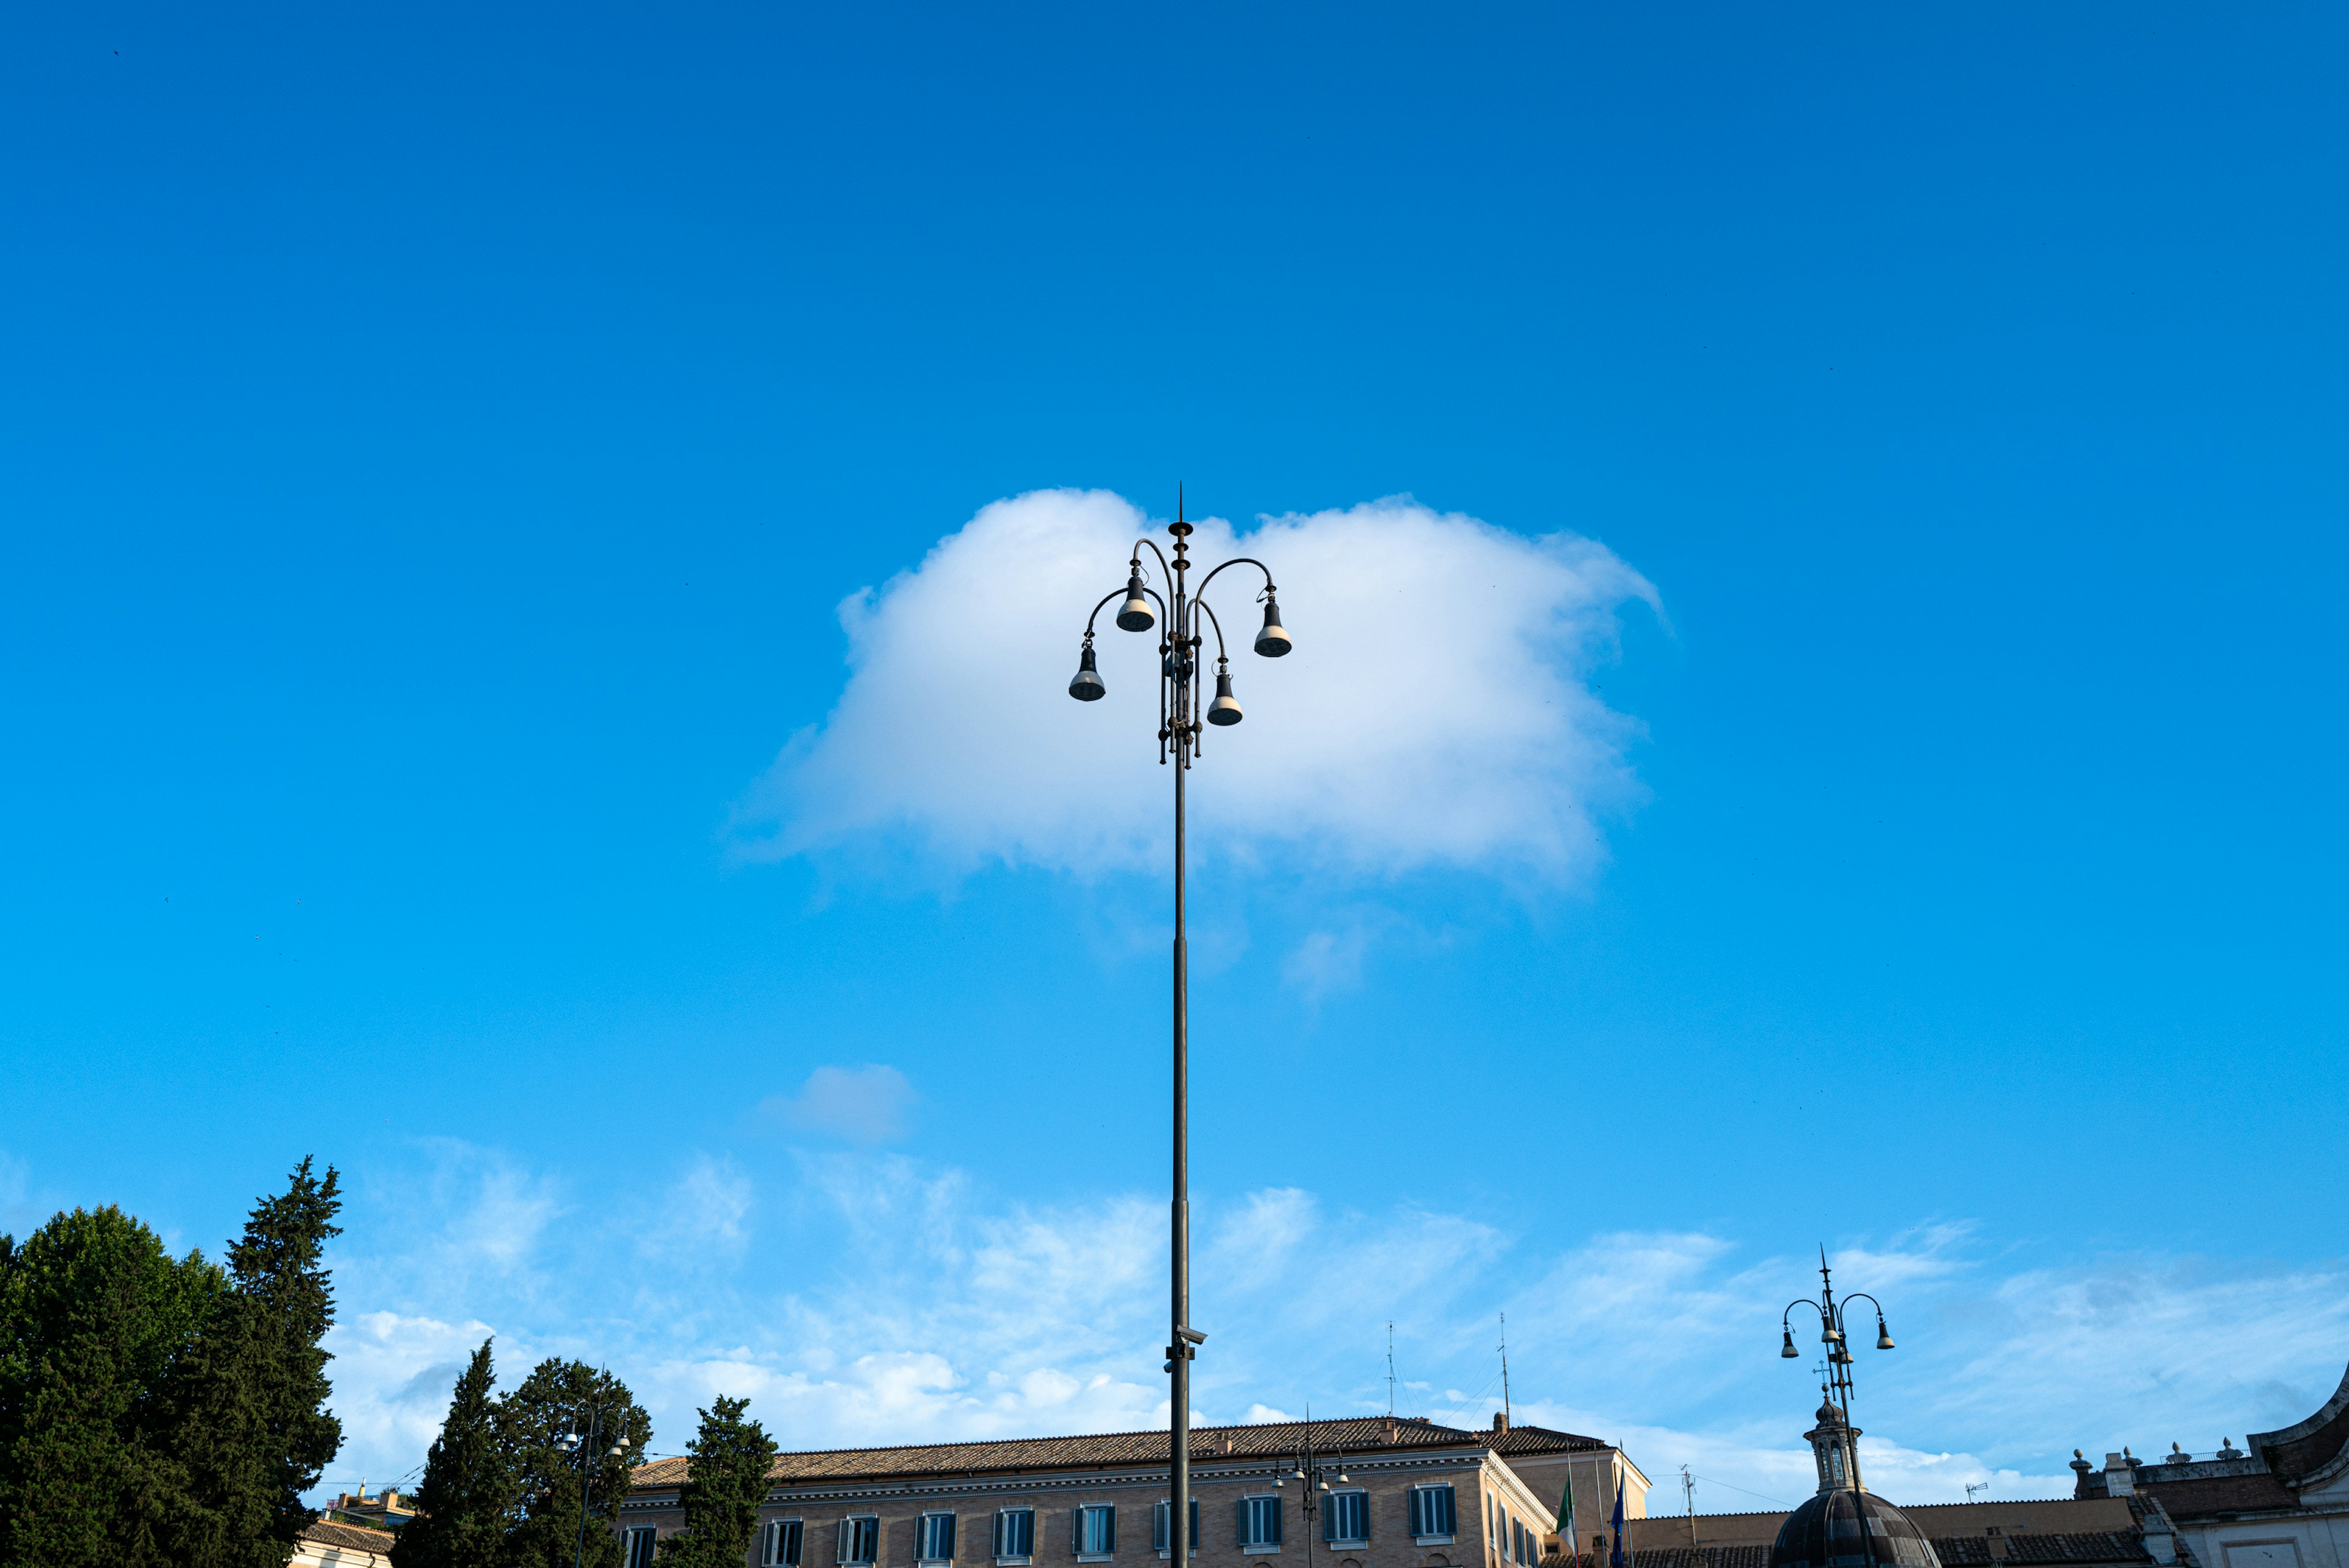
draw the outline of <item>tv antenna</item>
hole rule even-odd
[[[1506,1351],[1506,1312],[1499,1314],[1501,1370],[1504,1391],[1504,1412],[1505,1423],[1513,1426]]]
[[[1387,1351],[1387,1378],[1389,1392],[1389,1416],[1391,1420],[1395,1412],[1395,1390],[1396,1383],[1394,1361],[1393,1338],[1394,1324],[1391,1320],[1387,1325],[1388,1346]]]
[[[1992,1483],[1986,1481],[1979,1483],[1967,1483],[1965,1489],[1969,1503],[1973,1501],[1978,1492],[1985,1492],[1991,1489]]]

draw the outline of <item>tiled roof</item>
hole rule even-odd
[[[1467,1434],[1505,1457],[1513,1454],[1541,1453],[1609,1449],[1609,1445],[1600,1439],[1534,1426],[1512,1426],[1507,1431]]]
[[[2173,1518],[2199,1518],[2216,1513],[2296,1508],[2297,1498],[2271,1474],[2255,1473],[2145,1484],[2144,1492],[2158,1499]]]
[[[781,1453],[769,1469],[770,1481],[791,1482],[1166,1463],[1172,1449],[1168,1432],[1162,1429],[1108,1434]],[[1536,1428],[1520,1428],[1504,1435],[1439,1427],[1423,1417],[1388,1417],[1381,1416],[1310,1422],[1310,1438],[1318,1451],[1335,1457],[1404,1449],[1467,1446],[1497,1447],[1494,1440],[1520,1439],[1501,1452],[1545,1452],[1598,1445],[1596,1440]],[[1284,1422],[1193,1428],[1190,1448],[1195,1464],[1229,1458],[1278,1458],[1296,1453],[1308,1436],[1308,1422]],[[656,1460],[633,1471],[633,1485],[640,1489],[677,1486],[686,1480],[688,1460],[680,1457]]]
[[[397,1537],[392,1532],[369,1529],[336,1522],[319,1521],[305,1526],[301,1538],[326,1545],[388,1554]]]
[[[1735,1545],[1660,1548],[1649,1548],[1635,1552],[1635,1568],[1767,1568],[1772,1548],[1764,1544],[1750,1543]],[[1596,1568],[1595,1554],[1584,1553],[1580,1559]]]
[[[2009,1543],[2008,1562],[2018,1564],[2097,1563],[2141,1563],[2150,1561],[2138,1531],[2017,1534],[2006,1538]]]

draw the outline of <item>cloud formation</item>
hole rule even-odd
[[[868,1064],[854,1069],[833,1065],[820,1066],[812,1072],[797,1095],[771,1096],[761,1104],[761,1110],[794,1130],[818,1133],[866,1144],[888,1141],[905,1136],[906,1115],[916,1098],[910,1085],[898,1069],[884,1064]]]
[[[1276,663],[1250,655],[1258,580],[1236,567],[1208,595],[1230,641],[1245,722],[1210,736],[1195,809],[1215,830],[1201,840],[1244,857],[1288,851],[1336,869],[1381,877],[1426,868],[1461,868],[1545,884],[1573,880],[1600,855],[1599,820],[1639,794],[1624,753],[1637,725],[1600,702],[1587,677],[1614,652],[1621,605],[1660,602],[1651,584],[1601,545],[1564,533],[1534,539],[1396,497],[1343,510],[1267,519],[1243,536],[1220,519],[1203,522],[1192,542],[1202,563],[1252,554],[1275,571],[1297,651]],[[842,604],[852,675],[826,722],[794,737],[737,815],[738,852],[771,858],[895,844],[965,870],[995,862],[1092,874],[1155,862],[1164,850],[1165,774],[1156,769],[1154,641],[1099,623],[1105,701],[1081,707],[1065,695],[1087,609],[1123,579],[1129,549],[1153,524],[1116,494],[1061,489],[994,502],[910,570]]]
[[[459,1146],[429,1146],[434,1177],[394,1185],[408,1229],[354,1213],[335,1262],[347,1315],[332,1339],[336,1402],[351,1438],[330,1481],[397,1476],[419,1462],[464,1354],[494,1326],[507,1384],[544,1354],[579,1355],[619,1371],[655,1413],[655,1452],[677,1452],[713,1393],[742,1394],[787,1446],[815,1447],[1144,1428],[1163,1423],[1164,1200],[1138,1195],[1034,1207],[992,1197],[955,1167],[866,1149],[793,1150],[763,1170],[684,1150],[674,1184],[652,1189],[662,1209],[695,1197],[708,1210],[693,1267],[640,1264],[644,1216],[615,1213],[602,1230],[574,1219],[521,1245],[490,1244],[516,1213],[512,1196],[578,1187]],[[1622,1441],[1652,1476],[1691,1465],[1702,1509],[1731,1510],[1807,1495],[1809,1461],[1798,1438],[1816,1397],[1805,1369],[1775,1355],[1781,1305],[1816,1282],[1815,1258],[1757,1253],[1710,1231],[1596,1233],[1569,1245],[1508,1234],[1484,1218],[1409,1206],[1362,1213],[1301,1188],[1196,1195],[1197,1322],[1213,1335],[1196,1367],[1198,1417],[1217,1421],[1386,1408],[1384,1324],[1394,1321],[1402,1409],[1463,1426],[1484,1427],[1501,1402],[1494,1313],[1506,1311],[1516,1416]],[[2011,1496],[2068,1492],[2067,1451],[2184,1442],[2194,1450],[2302,1417],[2331,1392],[2349,1335],[2349,1276],[2337,1265],[2285,1268],[2135,1256],[2017,1269],[1968,1228],[1940,1223],[1833,1251],[1839,1283],[1885,1293],[1900,1350],[1865,1357],[1859,1391],[1870,1476],[1898,1501],[1959,1501],[1970,1480]],[[367,1253],[369,1238],[397,1238],[399,1252]]]

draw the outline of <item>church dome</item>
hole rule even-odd
[[[1789,1514],[1780,1530],[1770,1557],[1770,1568],[1941,1568],[1938,1558],[1924,1534],[1897,1510],[1868,1491],[1847,1488],[1820,1491]]]

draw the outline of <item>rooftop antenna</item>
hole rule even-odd
[[[1499,1314],[1501,1336],[1500,1346],[1502,1378],[1504,1388],[1504,1411],[1505,1424],[1513,1427],[1513,1420],[1506,1355],[1506,1312]]]
[[[1393,1418],[1395,1408],[1395,1375],[1393,1347],[1393,1336],[1394,1324],[1391,1321],[1387,1324],[1388,1338],[1387,1365],[1388,1368],[1387,1378],[1389,1389],[1389,1418]]]
[[[1697,1532],[1693,1514],[1693,1479],[1687,1465],[1683,1464],[1680,1467],[1684,1493],[1684,1501],[1690,1533],[1690,1542],[1692,1550],[1698,1546]]]

